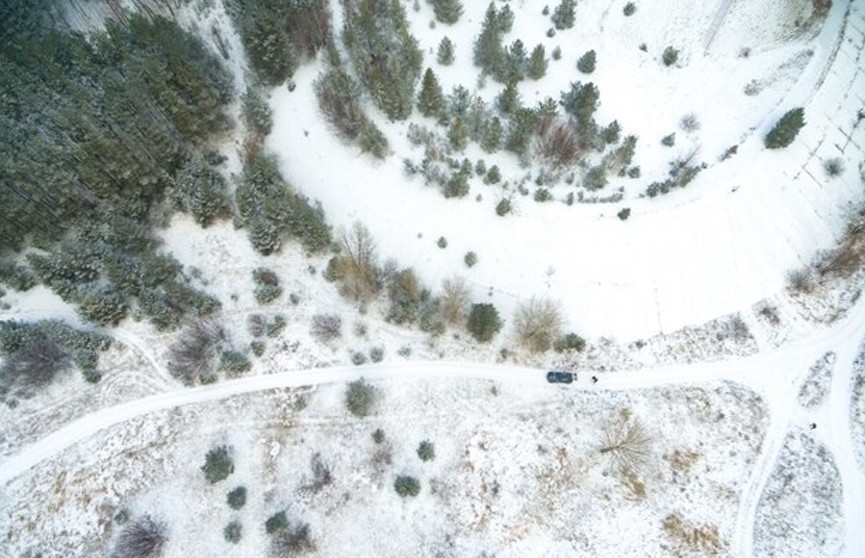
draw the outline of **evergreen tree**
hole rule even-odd
[[[421,89],[418,96],[417,104],[418,110],[425,116],[430,117],[441,116],[444,106],[444,99],[442,90],[432,69],[428,68],[425,72],[423,77]]]
[[[457,116],[452,122],[448,132],[448,139],[452,147],[457,151],[461,151],[466,147],[468,139],[468,132],[461,117]]]
[[[497,105],[500,111],[505,114],[512,114],[521,107],[521,101],[516,82],[515,81],[511,81],[506,84],[505,88],[497,98]]]
[[[804,116],[804,109],[800,107],[790,110],[783,115],[765,138],[764,142],[766,147],[770,149],[777,149],[789,146],[794,140],[805,123]]]
[[[446,35],[439,44],[437,51],[437,62],[442,65],[449,66],[454,62],[454,46],[451,40]]]
[[[599,92],[596,86],[592,83],[582,84],[578,82],[572,83],[569,91],[562,94],[560,103],[566,112],[574,116],[578,123],[582,127],[589,127],[593,122],[594,113],[599,103]]]
[[[514,15],[508,4],[505,4],[501,9],[496,16],[496,26],[499,33],[504,34],[508,33],[512,30],[514,21]]]
[[[241,113],[247,128],[253,132],[264,136],[270,133],[272,126],[272,111],[268,105],[254,89],[248,87],[241,98],[242,104],[241,109]]]
[[[505,144],[506,149],[515,153],[522,158],[528,157],[531,138],[538,128],[539,118],[537,114],[534,110],[526,108],[519,108],[513,114],[511,119]]]
[[[490,341],[495,334],[502,328],[502,322],[496,309],[492,304],[486,303],[477,303],[472,305],[468,318],[467,325],[468,330],[477,341],[484,342]]]
[[[430,0],[432,1],[434,13],[437,20],[442,23],[449,24],[453,24],[457,22],[463,12],[462,2],[459,0]]]
[[[585,74],[590,74],[595,70],[596,64],[596,54],[594,50],[590,50],[580,57],[577,63],[577,69],[581,72]]]
[[[171,191],[171,198],[179,210],[190,213],[200,225],[206,227],[216,220],[229,217],[231,213],[227,184],[223,176],[200,157],[194,157],[181,168],[174,179]]]
[[[526,50],[521,40],[518,39],[514,41],[505,57],[504,63],[500,69],[499,76],[499,80],[506,83],[521,81],[524,77],[528,61]]]
[[[498,151],[501,145],[502,127],[500,119],[497,117],[493,117],[484,131],[481,142],[481,146],[486,152],[491,153]]]
[[[498,15],[494,6],[491,2],[486,12],[481,33],[474,46],[473,60],[475,65],[481,68],[484,74],[497,75],[502,64],[505,54],[501,45],[501,33],[499,29]]]
[[[604,143],[605,144],[609,145],[617,143],[620,139],[621,127],[617,120],[614,120],[607,126],[601,131],[601,137]]]
[[[562,0],[560,4],[556,8],[552,16],[552,20],[557,30],[561,30],[568,29],[574,26],[576,1],[574,0]]]
[[[548,61],[545,56],[545,50],[542,44],[538,44],[532,51],[529,63],[528,75],[531,79],[536,80],[543,78],[547,70],[548,65]]]

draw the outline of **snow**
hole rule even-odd
[[[443,279],[461,274],[473,286],[472,300],[494,302],[507,322],[519,302],[541,295],[558,301],[572,329],[590,340],[585,354],[531,355],[517,349],[508,327],[491,344],[479,346],[458,330],[435,337],[384,322],[381,300],[359,309],[320,277],[329,255],[309,256],[295,245],[263,258],[229,222],[202,229],[178,214],[159,235],[201,288],[218,296],[233,347],[244,351],[251,339],[245,323],[252,313],[284,314],[287,325],[245,377],[187,390],[168,374],[168,348],[177,338],[130,319],[108,332],[118,341],[102,359],[103,381],[93,388],[71,374],[16,409],[0,409],[0,555],[102,556],[120,529],[111,519],[124,506],[134,518],[151,512],[170,528],[164,556],[263,556],[269,544],[262,522],[284,508],[290,521],[309,522],[317,556],[521,556],[818,555],[865,556],[865,533],[855,527],[865,515],[865,384],[862,371],[865,303],[860,296],[865,272],[822,282],[810,296],[786,291],[786,275],[834,244],[864,200],[860,169],[865,138],[855,112],[861,108],[865,19],[859,2],[836,2],[822,28],[794,29],[796,19],[808,19],[809,2],[770,0],[638,4],[637,14],[627,19],[616,2],[585,0],[577,8],[577,27],[546,38],[549,22],[532,3],[512,2],[517,22],[504,40],[563,47],[563,60],[551,62],[547,78],[519,86],[527,104],[557,94],[573,80],[594,81],[601,89],[600,123],[618,119],[625,134],[636,133],[643,179],[615,181],[600,196],[624,187],[624,202],[590,204],[536,203],[514,193],[518,182],[538,173],[505,154],[486,155],[471,145],[465,155],[501,166],[508,188],[472,182],[469,197],[452,201],[402,174],[402,156],[417,157],[405,137],[408,123],[390,123],[370,109],[395,153],[380,163],[337,141],[319,116],[311,85],[322,66],[315,62],[297,71],[294,92],[282,86],[270,92],[276,127],[267,142],[293,186],[321,202],[335,229],[361,220],[373,233],[381,256],[412,267],[434,291]],[[477,87],[470,53],[486,4],[465,2],[466,13],[455,26],[431,25],[432,7],[424,2],[408,15],[429,63],[445,86]],[[653,440],[650,457],[634,476],[622,475],[598,452],[603,429],[624,410],[645,424]],[[243,50],[220,5],[181,8],[179,18],[215,43],[210,28],[219,27],[239,92],[245,86]],[[668,160],[696,148],[707,167],[689,188],[652,201],[639,196],[646,184],[665,173]],[[77,323],[74,311],[42,288],[4,295],[3,319],[59,317]],[[808,124],[792,147],[775,153],[762,149],[762,136],[785,109],[805,105]],[[349,416],[343,405],[344,383],[366,376],[383,395],[375,414],[362,420]],[[232,447],[236,469],[227,481],[207,486],[199,469],[207,450],[222,443]],[[279,274],[285,294],[266,308],[253,300],[252,270],[263,265]],[[342,337],[324,345],[309,333],[311,317],[334,312],[343,318]],[[311,457],[319,451],[335,480],[317,492],[309,489]],[[397,474],[416,475],[423,486],[417,499],[401,500],[391,487]],[[456,65],[447,69],[434,64],[434,49],[446,34],[456,43]],[[552,367],[577,370],[575,386],[549,386],[542,372]],[[351,352],[384,347],[383,364],[349,367]],[[223,145],[229,174],[240,170],[241,131]],[[575,72],[576,59],[590,47],[598,51],[598,70],[590,77]],[[241,483],[249,488],[248,504],[236,513],[225,505],[225,493]],[[244,525],[240,545],[225,543],[221,529],[234,518]],[[664,68],[658,57],[668,43],[682,50],[677,68]],[[492,209],[500,197],[514,195],[515,215],[499,218]],[[414,451],[424,438],[434,442],[437,459],[423,464]],[[822,163],[841,156],[847,172],[829,180]],[[683,115],[694,112],[702,126],[690,135],[678,128]],[[488,80],[477,92],[490,101],[502,87]],[[376,447],[369,434],[381,426],[387,441]],[[676,130],[676,147],[661,147],[658,140]],[[480,262],[468,270],[462,255],[476,251]],[[552,189],[557,200],[573,189],[559,183]],[[718,157],[733,144],[739,152],[724,163]],[[615,217],[621,207],[633,208],[626,223]],[[86,28],[99,13],[84,13],[79,25]],[[759,94],[746,96],[744,88],[756,80]]]

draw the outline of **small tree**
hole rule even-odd
[[[417,106],[422,115],[429,117],[436,117],[440,116],[444,108],[444,97],[442,89],[432,69],[428,68],[425,72],[422,81],[421,89],[418,95]]]
[[[308,523],[296,523],[292,527],[282,529],[272,538],[272,555],[276,557],[291,557],[316,550],[315,545],[311,537],[310,527]]]
[[[419,445],[416,451],[419,458],[424,462],[432,460],[435,458],[435,452],[434,445],[428,440],[423,440]]]
[[[560,4],[556,8],[552,16],[552,20],[557,30],[562,30],[574,27],[576,0],[562,0]]]
[[[402,475],[397,477],[394,483],[394,488],[397,494],[404,498],[407,497],[416,497],[420,492],[420,483],[416,478],[406,475]]]
[[[474,303],[471,308],[467,322],[467,329],[477,341],[484,342],[490,341],[495,334],[499,332],[502,326],[502,322],[496,309],[491,303]]]
[[[454,118],[448,131],[448,139],[451,146],[454,150],[459,151],[464,150],[468,142],[468,131],[463,121],[462,117],[458,116]]]
[[[804,109],[800,107],[789,110],[784,114],[765,138],[765,146],[770,149],[777,149],[789,146],[793,141],[801,129],[805,125],[804,114]]]
[[[234,470],[233,461],[228,447],[223,445],[212,449],[206,454],[206,459],[205,464],[200,468],[204,473],[206,479],[209,483],[214,484],[228,477]]]
[[[626,17],[628,17],[632,15],[636,12],[636,7],[634,3],[632,2],[627,2],[623,8],[623,12]]]
[[[453,42],[446,36],[440,41],[437,51],[437,62],[442,65],[449,66],[454,62],[455,55]]]
[[[238,486],[227,494],[227,503],[232,509],[237,510],[241,509],[245,505],[247,496],[247,490],[245,486]]]
[[[242,532],[242,526],[240,522],[236,520],[234,520],[227,525],[224,529],[223,532],[225,540],[233,544],[237,544],[241,540]]]
[[[456,23],[463,12],[463,7],[460,0],[432,0],[433,8],[436,19],[441,23],[450,24]]]
[[[589,50],[583,55],[579,59],[577,63],[577,69],[581,72],[585,74],[589,74],[593,72],[596,66],[596,52],[593,50]]]
[[[562,324],[562,318],[556,303],[548,299],[540,299],[532,298],[526,303],[520,305],[515,312],[514,321],[514,329],[521,343],[532,351],[539,352],[548,350],[560,335]]]
[[[652,438],[640,420],[630,417],[630,412],[624,410],[617,419],[607,424],[604,430],[600,451],[602,455],[609,457],[616,466],[623,472],[629,471],[634,472],[644,465],[648,459],[651,452]]]
[[[460,277],[455,277],[450,279],[445,279],[442,284],[442,289],[441,310],[443,318],[448,322],[452,324],[458,323],[465,319],[466,312],[469,302],[469,290],[464,280]]]
[[[531,79],[536,80],[543,78],[548,68],[548,61],[545,56],[545,50],[543,44],[538,44],[533,50],[530,57],[528,71],[528,75]]]
[[[663,52],[662,56],[662,60],[665,66],[672,66],[678,61],[679,51],[671,46],[667,46]]]
[[[345,395],[345,403],[348,410],[354,415],[360,417],[368,416],[372,411],[378,399],[378,392],[373,386],[366,382],[363,377],[358,380],[348,383]]]
[[[267,534],[271,535],[283,529],[288,526],[288,522],[285,510],[275,513],[266,520],[265,525],[265,529]]]

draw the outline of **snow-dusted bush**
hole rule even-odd
[[[464,280],[460,277],[453,277],[455,278],[445,279],[442,284],[441,311],[442,316],[447,322],[452,324],[461,323],[465,318],[469,302],[469,289]]]
[[[283,292],[278,275],[273,271],[267,268],[260,267],[253,270],[253,279],[255,284],[254,295],[257,302],[262,305],[270,303],[280,296]]]
[[[673,147],[675,144],[676,136],[675,132],[665,136],[661,139],[661,144],[667,147]]]
[[[225,350],[220,355],[218,370],[226,373],[230,377],[236,377],[250,370],[252,365],[248,358],[241,352],[233,350]]]
[[[386,318],[389,321],[399,324],[413,323],[417,319],[422,303],[430,299],[430,293],[421,284],[412,268],[405,268],[394,275],[389,282],[388,293],[390,304]]]
[[[514,313],[514,331],[520,343],[525,347],[534,352],[542,352],[550,349],[554,341],[560,336],[563,320],[557,304],[553,300],[532,298],[528,301],[519,305]]]
[[[225,540],[233,544],[237,544],[241,540],[242,534],[242,526],[240,522],[236,520],[232,521],[224,528],[223,533]]]
[[[617,418],[607,422],[604,426],[601,445],[599,450],[601,455],[608,457],[613,465],[623,472],[636,472],[645,465],[651,455],[653,439],[644,425],[638,418],[631,417],[629,411],[624,411]]]
[[[245,486],[239,486],[227,493],[226,500],[229,507],[235,510],[239,510],[245,505],[247,498],[247,490]]]
[[[19,264],[10,259],[0,260],[0,282],[13,289],[19,291],[27,291],[38,283],[38,279],[29,268]]]
[[[274,558],[293,557],[310,552],[315,551],[315,545],[312,539],[310,529],[307,523],[299,522],[290,527],[286,524],[285,528],[280,528],[271,541],[271,554]]]
[[[696,114],[694,113],[689,113],[684,115],[680,121],[680,127],[684,132],[688,133],[692,133],[700,129],[700,124]]]
[[[156,558],[162,555],[163,546],[167,540],[167,528],[163,522],[155,520],[149,514],[125,525],[115,542],[111,558]]]
[[[228,340],[227,333],[221,322],[214,320],[201,320],[189,326],[176,342],[169,347],[168,362],[168,368],[170,373],[186,385],[192,385],[201,379],[212,376],[216,363],[217,357]]]
[[[561,337],[555,341],[553,347],[556,352],[561,353],[568,350],[574,350],[578,352],[582,352],[585,349],[586,343],[584,339],[575,333],[568,333]]]
[[[428,440],[423,440],[419,445],[416,451],[419,458],[424,462],[433,460],[435,457],[435,451],[434,444]]]
[[[86,321],[102,326],[111,325],[116,325],[125,318],[129,310],[126,297],[116,288],[112,285],[103,285],[93,289],[81,290],[84,292],[80,296],[77,311]]]
[[[623,13],[627,18],[635,13],[637,8],[633,2],[627,2],[623,8]]]
[[[493,164],[488,171],[484,180],[485,184],[496,184],[500,182],[502,177],[498,166]]]
[[[458,21],[463,12],[463,6],[461,0],[430,0],[433,6],[434,13],[437,20],[442,23],[449,24],[453,24]]]
[[[537,134],[536,147],[539,154],[555,167],[568,166],[576,162],[582,152],[580,145],[580,138],[576,122],[571,118],[548,116],[541,119]]]
[[[345,404],[348,410],[354,415],[360,417],[368,416],[372,411],[377,402],[379,395],[377,389],[362,378],[349,383],[348,382],[345,394]]]
[[[201,468],[205,478],[210,484],[214,484],[225,479],[234,472],[234,465],[229,446],[224,446],[215,447],[208,451],[205,458],[205,463]]]
[[[453,43],[446,35],[441,41],[437,49],[437,61],[440,65],[449,66],[454,63],[455,56]]]
[[[372,435],[373,440],[375,444],[382,444],[385,439],[385,433],[381,428],[377,428]]]
[[[561,0],[560,4],[555,9],[551,18],[557,30],[562,30],[574,27],[575,15],[576,0]]]
[[[342,252],[330,260],[326,274],[327,279],[339,281],[341,294],[351,299],[359,301],[366,301],[373,297],[381,288],[380,273],[377,262],[376,244],[368,230],[362,223],[356,222],[350,230],[344,230],[340,233],[338,241]]]
[[[581,72],[585,74],[590,74],[595,71],[596,63],[596,52],[593,50],[589,50],[578,59],[577,65],[577,69]]]
[[[286,528],[288,525],[288,520],[285,510],[278,511],[269,517],[265,522],[265,529],[267,534],[271,535]]]
[[[827,175],[832,178],[839,176],[844,172],[845,168],[843,160],[839,157],[826,159],[823,164],[824,169]]]
[[[630,216],[631,210],[630,208],[622,208],[617,214],[618,218],[623,221],[627,220]]]
[[[477,254],[473,251],[470,251],[465,254],[464,258],[464,262],[466,266],[470,268],[477,264],[478,260]]]
[[[787,111],[775,125],[765,138],[764,143],[767,148],[772,149],[776,149],[786,147],[791,144],[801,129],[805,125],[804,114],[804,109],[800,107]]]
[[[496,309],[491,303],[476,303],[472,305],[467,321],[467,329],[477,341],[483,342],[487,342],[491,340],[495,334],[499,332],[502,326],[502,322]]]
[[[304,489],[314,492],[318,492],[323,488],[333,482],[333,476],[331,468],[322,458],[320,453],[316,451],[310,459],[311,477],[310,482],[305,485]]]
[[[662,54],[662,60],[664,65],[669,67],[675,64],[678,60],[679,55],[679,51],[671,46],[667,46]]]
[[[384,355],[384,349],[381,347],[374,347],[370,349],[370,360],[374,363],[378,363],[383,361]]]
[[[340,315],[334,313],[313,315],[310,332],[316,339],[323,343],[329,342],[341,336],[342,319]]]
[[[407,475],[401,475],[396,478],[394,484],[394,488],[397,494],[402,497],[416,497],[420,492],[421,487],[418,479]]]
[[[241,114],[248,130],[255,134],[265,136],[269,134],[272,128],[273,123],[272,116],[272,110],[255,89],[248,87],[241,97]]]
[[[354,365],[359,366],[364,364],[367,362],[367,358],[365,354],[361,351],[351,351],[351,360]]]

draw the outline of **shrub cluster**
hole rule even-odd
[[[348,410],[354,415],[360,417],[368,416],[372,411],[377,402],[379,395],[378,390],[362,378],[358,380],[348,383],[345,395],[345,403]]]
[[[213,379],[217,361],[228,343],[228,335],[221,322],[214,320],[201,320],[191,325],[169,349],[168,368],[170,373],[186,385],[193,385],[198,381],[207,382]]]
[[[467,321],[467,329],[477,341],[484,342],[490,341],[495,334],[499,332],[503,324],[496,309],[492,304],[486,303],[476,303],[471,306]]]
[[[270,269],[260,267],[253,270],[253,279],[255,284],[254,295],[257,302],[262,305],[270,303],[279,297],[283,292],[278,275]]]
[[[229,447],[223,445],[213,448],[206,453],[205,463],[201,468],[204,474],[205,478],[210,484],[214,484],[225,479],[234,472],[234,466]]]

